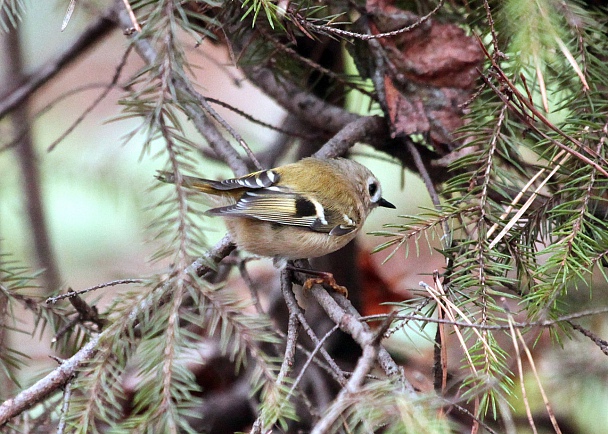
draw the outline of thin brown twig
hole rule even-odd
[[[397,314],[394,319],[398,320],[417,321],[431,323],[451,325],[463,328],[471,328],[490,331],[509,330],[510,326],[508,324],[502,325],[496,325],[478,324],[470,322],[455,321],[417,315]],[[565,322],[570,322],[571,320],[591,316],[604,314],[608,313],[608,307],[599,309],[587,310],[566,315],[561,316],[550,320],[543,320],[527,322],[512,322],[513,328],[520,329],[539,327],[547,328]],[[363,321],[384,321],[388,314],[378,314],[359,317]]]
[[[291,304],[288,304],[289,315],[288,326],[288,331],[284,359],[278,376],[277,377],[277,384],[281,383],[283,378],[288,376],[295,359],[296,347],[300,325],[297,316],[299,309]],[[281,290],[283,294],[292,291],[292,281],[291,272],[284,268],[281,273]]]
[[[286,345],[284,357],[277,379],[277,384],[279,385],[283,382],[284,378],[287,378],[295,361],[296,347],[299,331],[301,325],[298,320],[297,310],[289,312],[288,329]],[[287,276],[282,276],[281,283],[282,291],[291,291],[291,279],[288,271],[284,269],[283,273]]]
[[[73,88],[61,94],[49,102],[29,118],[33,121],[39,118],[48,112],[60,102],[78,93],[93,89],[104,88],[108,85],[105,83],[91,83]],[[0,147],[0,153],[7,151],[17,146],[27,132],[23,127],[18,132],[14,134],[11,140]]]
[[[213,109],[205,97],[193,89],[190,83],[184,81],[180,84],[186,89],[190,96],[194,96],[199,103],[203,110],[209,114],[214,119],[231,135],[235,138],[235,139],[245,151],[245,152],[258,171],[263,169],[257,158],[241,135]]]
[[[308,367],[315,359],[316,354],[322,349],[325,342],[333,333],[339,329],[338,325],[334,325],[318,342],[313,350],[308,356],[306,361],[302,367],[299,374],[294,381],[287,396],[287,398],[293,394],[298,385],[301,381]]]
[[[412,24],[396,30],[388,32],[373,34],[364,34],[348,31],[325,25],[320,25],[311,23],[303,17],[296,15],[294,17],[301,25],[307,28],[320,33],[331,33],[342,36],[355,38],[365,41],[375,39],[390,38],[410,31],[420,26],[430,19],[433,15],[437,13],[444,3],[444,0],[439,0],[437,6],[427,14],[421,17]]]
[[[307,66],[335,80],[343,85],[359,92],[373,99],[375,98],[375,95],[355,83],[351,82],[343,76],[327,68],[326,68],[310,59],[301,55],[293,49],[278,41],[274,38],[264,29],[260,27],[260,32],[276,49],[289,55],[296,59],[298,61],[303,63]]]
[[[107,325],[108,321],[100,316],[96,306],[91,306],[83,300],[80,296],[70,289],[68,292],[69,300],[72,305],[78,314],[78,315],[63,326],[55,335],[52,339],[51,343],[57,342],[63,335],[77,324],[79,323],[90,322],[94,323],[97,327],[97,331],[100,331]]]
[[[78,313],[81,321],[89,321],[94,323],[99,327],[100,331],[106,323],[107,325],[107,320],[100,317],[97,309],[95,306],[91,306],[87,303],[78,295],[71,296],[69,299],[71,303]]]
[[[301,133],[289,130],[279,127],[273,125],[260,120],[249,114],[227,103],[217,99],[208,97],[205,97],[208,102],[219,105],[235,113],[253,123],[277,132],[290,136],[310,140],[316,137],[315,135]]]
[[[43,85],[49,81],[60,72],[68,65],[77,60],[89,49],[110,33],[116,27],[115,18],[115,6],[112,6],[99,15],[97,19],[80,34],[73,43],[63,52],[45,64],[27,78],[27,80],[14,89],[0,97],[0,119],[13,110]]]
[[[409,150],[420,175],[423,181],[436,210],[441,213],[442,209],[441,202],[433,181],[425,166],[419,151],[415,145],[410,139],[406,139],[406,143]],[[451,243],[449,226],[447,220],[442,221],[442,228],[444,233],[441,239],[444,249],[447,249]]]
[[[57,342],[70,330],[74,328],[75,326],[81,322],[80,316],[76,314],[73,318],[66,322],[60,327],[51,340],[52,345],[53,344]]]
[[[483,0],[484,8],[486,12],[486,19],[488,23],[490,29],[491,35],[491,39],[494,47],[494,51],[493,56],[498,57],[507,57],[500,50],[498,44],[498,39],[495,28],[494,24],[494,20],[492,15],[491,8],[487,0]]]
[[[295,362],[295,357],[299,332],[301,325],[298,319],[298,314],[299,308],[287,302],[289,314],[288,321],[288,327],[285,350],[283,360],[276,381],[277,386],[281,386],[289,375]],[[292,279],[291,272],[287,269],[281,270],[281,290],[287,300],[285,293],[292,292]],[[258,417],[251,430],[251,434],[260,434],[263,430],[264,432],[269,428],[263,426],[262,418]]]
[[[446,334],[444,324],[438,322],[434,343],[433,359],[434,361],[432,370],[433,374],[433,383],[434,389],[440,396],[444,396],[446,390],[448,373],[447,345]],[[438,320],[445,320],[445,314],[443,309],[438,309]]]
[[[608,341],[602,339],[590,331],[575,323],[569,320],[565,320],[572,328],[591,340],[591,341],[597,345],[602,352],[606,355],[608,355]]]
[[[120,279],[100,284],[78,291],[74,291],[72,290],[67,293],[52,297],[46,298],[46,304],[53,304],[60,300],[73,297],[77,295],[81,295],[91,291],[99,289],[118,285],[140,283],[144,283],[147,281],[144,279]]]
[[[104,89],[81,113],[64,132],[47,147],[47,152],[50,152],[70,134],[74,131],[77,126],[105,99],[112,89],[116,87],[118,80],[123,69],[126,64],[127,60],[132,48],[130,45],[123,55],[120,62],[117,67],[114,75],[111,81]]]
[[[331,368],[331,372],[329,372],[336,381],[336,382],[342,386],[347,383],[345,374],[330,355],[324,347],[323,349],[321,342],[312,329],[312,328],[308,323],[302,310],[299,306],[295,297],[292,291],[282,293],[283,296],[290,310],[296,311],[298,319],[304,330],[313,343],[318,347],[320,347],[319,351],[325,360]]]
[[[238,262],[238,269],[245,283],[249,289],[252,302],[258,314],[263,315],[265,314],[264,310],[261,304],[258,292],[256,286],[252,280],[246,267],[246,261],[242,260]]]

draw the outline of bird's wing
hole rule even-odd
[[[278,172],[274,170],[265,170],[263,171],[255,172],[241,177],[228,179],[220,181],[208,181],[208,184],[217,190],[224,191],[244,188],[256,190],[270,187],[278,182],[280,178],[280,176]]]
[[[213,215],[218,215],[228,217],[243,217],[266,221],[280,225],[304,227],[316,232],[326,233],[337,236],[345,235],[356,229],[356,225],[345,216],[340,216],[335,211],[325,209],[315,200],[305,196],[271,186],[253,191],[247,191],[235,204],[225,207],[210,209],[207,213]]]

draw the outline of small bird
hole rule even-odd
[[[273,258],[277,264],[290,260],[323,256],[343,247],[356,236],[370,212],[377,207],[395,208],[395,206],[383,198],[380,183],[366,167],[354,161],[342,158],[330,159],[321,159],[309,157],[294,163],[272,169],[255,172],[241,177],[217,181],[187,176],[182,176],[182,185],[206,194],[205,200],[212,206],[205,214],[223,217],[230,233],[239,248],[256,255]],[[175,174],[168,172],[160,172],[157,179],[169,183],[175,183]]]

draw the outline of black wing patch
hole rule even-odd
[[[301,217],[310,216],[317,216],[317,211],[313,202],[308,199],[301,196],[296,198],[295,203],[295,209],[296,215]]]
[[[208,210],[206,214],[230,217],[244,217],[271,222],[280,225],[306,227],[319,232],[330,232],[317,225],[321,222],[317,215],[314,203],[302,196],[294,193],[272,189],[263,189],[245,192],[236,204]]]
[[[205,214],[229,217],[242,217],[266,221],[279,225],[305,227],[315,232],[326,233],[332,236],[340,236],[348,234],[356,230],[356,226],[345,221],[343,216],[332,210],[319,210],[313,201],[303,196],[290,192],[275,190],[276,186],[272,189],[263,189],[245,192],[236,204],[208,210]]]
[[[216,190],[224,191],[242,188],[259,189],[270,187],[278,182],[280,178],[279,173],[273,170],[266,170],[249,174],[242,177],[223,180],[221,181],[212,181],[208,184]]]

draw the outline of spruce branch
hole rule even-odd
[[[233,171],[237,175],[244,175],[250,172],[250,170],[230,144],[221,134],[209,118],[208,112],[216,112],[209,106],[204,97],[194,90],[193,86],[188,82],[182,74],[173,74],[168,80],[167,84],[172,86],[176,91],[181,92],[179,96],[183,102],[182,108],[192,121],[199,132],[207,141],[210,146]],[[133,40],[137,52],[148,65],[154,65],[159,60],[159,56],[155,48],[148,39],[140,36]],[[121,26],[126,27],[130,24],[129,14],[123,9],[118,14],[118,20]],[[206,106],[209,110],[207,112],[202,108]]]
[[[515,84],[507,76],[503,70],[496,62],[489,53],[481,41],[479,41],[480,45],[492,63],[493,70],[502,84],[507,87],[516,98],[511,98],[486,79],[486,82],[492,89],[509,107],[520,119],[524,123],[544,138],[557,146],[563,150],[600,171],[604,176],[608,177],[608,170],[603,167],[608,167],[606,159],[571,135],[559,128],[553,123],[543,114],[520,92]],[[571,148],[557,140],[552,138],[546,133],[540,129],[536,122],[533,122],[536,118],[542,125],[578,147],[582,152]],[[589,157],[593,157],[599,160],[598,163]]]
[[[607,131],[605,18],[567,1],[545,15],[542,9],[556,2],[542,0],[532,5],[533,24],[519,10],[505,20],[491,2],[466,10],[442,1],[407,11],[404,4],[376,5],[376,11],[364,10],[352,3],[315,5],[257,0],[218,5],[210,1],[124,2],[116,1],[120,23],[146,65],[125,85],[124,116],[141,118],[146,152],[153,142],[165,144],[162,155],[177,181],[172,191],[149,207],[156,209],[153,226],[166,242],[155,257],[171,257],[171,265],[155,279],[133,279],[144,287],[115,299],[100,318],[108,321],[99,335],[79,325],[79,317],[94,317],[87,303],[41,305],[36,298],[14,292],[29,285],[0,269],[0,312],[5,320],[13,306],[24,306],[36,316],[38,331],[47,325],[62,332],[61,346],[86,346],[98,339],[89,356],[70,349],[80,360],[81,374],[71,378],[71,398],[52,385],[15,412],[15,416],[33,402],[45,402],[38,424],[54,420],[79,433],[105,425],[118,432],[146,428],[162,432],[190,431],[211,426],[193,413],[202,411],[221,418],[232,414],[213,399],[233,400],[258,430],[298,428],[329,432],[336,429],[409,433],[448,432],[452,421],[493,432],[518,424],[520,415],[508,408],[517,381],[540,368],[550,340],[539,339],[534,357],[528,343],[545,331],[560,342],[577,330],[605,352],[605,341],[572,320],[606,313],[596,280],[606,279],[608,162],[605,148]],[[282,294],[289,316],[286,336],[275,331],[243,266],[241,275],[251,290],[251,302],[216,280],[218,262],[235,248],[228,235],[213,251],[192,261],[206,244],[195,203],[179,181],[181,174],[196,171],[199,156],[225,162],[237,176],[277,160],[292,150],[293,139],[278,141],[260,154],[253,153],[239,130],[222,119],[213,106],[218,104],[197,87],[184,39],[199,47],[202,40],[223,35],[247,78],[289,111],[290,132],[315,131],[300,135],[300,154],[328,158],[346,154],[356,142],[368,143],[422,177],[434,207],[392,223],[377,234],[388,237],[378,249],[393,248],[388,260],[423,239],[445,257],[445,268],[436,272],[422,301],[397,303],[398,315],[361,317],[347,300],[316,285],[309,291],[333,323],[323,336],[308,322],[291,289],[292,282],[302,283],[301,276],[283,277]],[[410,70],[403,52],[419,43],[406,43],[424,22],[425,29],[459,28],[478,36],[487,58],[478,70],[482,83],[471,83],[459,99],[450,99],[441,91]],[[291,47],[320,32],[347,43],[355,38],[365,54],[352,52],[363,78],[370,77],[376,89],[371,99],[385,111],[385,117],[355,115],[317,95],[345,96],[344,77],[315,57],[321,51],[317,40],[305,41],[318,51],[305,55]],[[379,342],[382,333],[372,333],[367,321],[393,321],[394,330],[417,326],[435,344],[436,376],[416,389],[405,380],[400,367]],[[243,373],[219,393],[203,390],[195,367],[208,360],[199,348],[209,340],[224,362]],[[338,328],[350,335],[363,352],[353,373],[347,373],[325,344]],[[419,100],[430,127],[408,131],[387,108],[391,96],[406,105]],[[13,327],[4,321],[0,336],[2,369],[21,361],[1,337]],[[584,287],[600,308],[586,311],[573,295]],[[186,122],[191,123],[206,141],[203,147],[187,136]],[[466,109],[466,119],[457,133],[445,125],[442,114],[457,122]],[[518,39],[534,30],[537,24],[547,31],[531,35],[529,47],[518,46]],[[454,344],[464,357],[455,361],[447,348]],[[297,341],[302,331],[312,340],[311,349]],[[337,22],[356,13],[362,16],[360,23]],[[249,15],[266,12],[270,25]],[[519,17],[516,28],[505,29],[505,22]],[[546,406],[555,428],[560,417]],[[295,421],[295,413],[321,419]],[[69,402],[62,416],[50,412]],[[440,48],[427,59],[443,60]],[[507,309],[517,304],[517,322]],[[536,402],[529,395],[531,420]],[[230,257],[223,266],[230,267],[236,260]],[[429,136],[439,132],[444,141]]]
[[[21,392],[13,398],[7,400],[0,405],[0,427],[8,422],[7,421],[26,410],[38,402],[44,399],[68,382],[75,374],[77,369],[91,359],[95,352],[100,339],[100,335],[92,337],[90,341],[75,354],[46,376],[27,389]]]
[[[136,326],[142,313],[150,310],[154,304],[154,298],[150,297],[151,293],[139,298],[125,317],[129,321],[115,322],[99,334],[94,334],[90,339],[80,350],[54,370],[36,383],[0,405],[0,426],[4,424],[9,420],[47,397],[61,387],[76,374],[79,367],[91,360],[100,349],[108,357],[114,357],[112,351],[108,351],[108,338],[117,333],[130,335]],[[235,248],[228,236],[226,237],[205,255],[192,262],[186,269],[187,273],[203,276],[212,271],[211,263],[218,262],[230,253]],[[169,279],[157,288],[153,293],[161,294],[161,300],[170,296],[170,290],[174,284],[174,280]],[[88,389],[90,394],[89,408],[94,403],[101,403],[94,389]],[[90,411],[81,414],[81,423],[87,422]],[[96,368],[97,376],[103,371],[103,363]],[[92,382],[96,384],[101,384],[97,381]],[[102,342],[104,347],[99,348]],[[73,413],[73,407],[69,411]]]
[[[340,29],[338,28],[323,24],[315,24],[297,15],[294,15],[294,19],[298,21],[302,26],[312,31],[311,32],[332,34],[366,41],[374,39],[391,38],[411,31],[419,27],[425,23],[443,7],[444,0],[439,0],[436,6],[427,14],[417,19],[414,23],[392,31],[372,34],[363,34]]]

